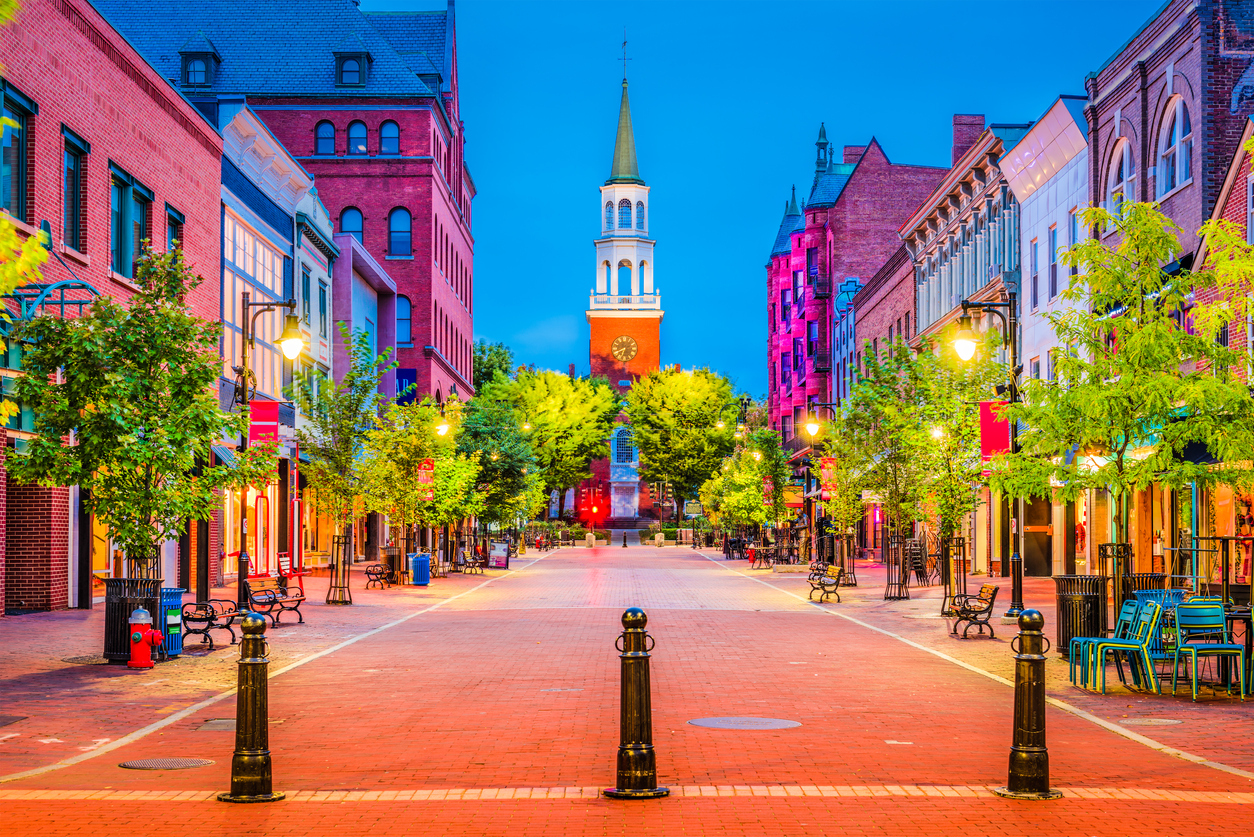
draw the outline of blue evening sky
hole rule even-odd
[[[621,42],[627,27],[631,105],[641,174],[651,189],[650,231],[657,241],[655,282],[663,297],[662,362],[716,368],[754,396],[766,390],[764,269],[791,185],[808,194],[820,121],[834,145],[863,145],[874,135],[895,163],[949,165],[952,113],[982,113],[993,122],[1035,121],[1059,93],[1084,94],[1084,75],[1098,68],[1161,6],[1161,0],[1053,0],[1049,2],[593,2],[503,2],[464,0],[456,4],[462,109],[467,135],[466,159],[480,193],[474,202],[476,337],[509,344],[519,362],[565,371],[572,361],[580,372],[588,371],[586,304],[596,274],[593,241],[600,229],[599,187],[609,175],[622,77]],[[443,8],[440,0],[361,0],[364,10]]]

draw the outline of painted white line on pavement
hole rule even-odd
[[[175,723],[236,694],[237,689],[233,688],[206,699],[96,749],[44,766],[0,777],[0,784],[31,777],[67,767],[104,754],[141,739],[156,731]],[[382,626],[352,637],[339,643],[300,659],[269,673],[268,679],[272,679],[287,672],[432,611],[446,604],[476,591],[495,581],[507,578],[519,570],[511,570],[505,574],[486,579],[474,587]],[[540,556],[517,569],[527,568],[548,556]]]
[[[1254,773],[1205,758],[1167,745],[1101,718],[1087,711],[1059,699],[1047,696],[1046,703],[1076,716],[1116,734],[1167,755],[1248,779],[1254,779]],[[896,640],[1002,684],[1013,688],[1013,682],[1005,678],[951,656],[937,649],[926,646],[895,633],[818,604],[800,595],[735,569],[703,553],[698,553],[720,568],[802,601],[807,601],[823,612],[843,619]]]

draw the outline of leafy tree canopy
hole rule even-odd
[[[494,381],[498,375],[506,379],[510,378],[514,368],[513,352],[503,343],[488,343],[485,339],[481,339],[473,345],[473,386],[478,393],[484,386]]]

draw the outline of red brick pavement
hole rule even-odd
[[[652,834],[965,834],[974,820],[986,834],[1198,833],[1246,818],[1233,802],[1254,790],[1250,780],[1163,754],[1055,708],[1048,715],[1054,785],[1078,790],[1104,788],[1103,798],[1020,804],[988,796],[986,788],[1004,781],[1010,734],[1011,689],[888,635],[823,612],[834,609],[997,673],[1008,673],[1005,641],[950,640],[937,620],[902,618],[920,602],[885,606],[874,586],[860,588],[841,605],[820,608],[781,591],[809,589],[779,575],[758,584],[738,561],[720,567],[687,549],[564,550],[458,598],[272,678],[270,696],[276,787],[294,792],[292,801],[241,809],[206,800],[205,791],[227,787],[232,733],[199,729],[207,718],[233,717],[233,700],[223,701],[107,754],[55,771],[0,785],[0,801],[17,833],[133,832],[158,822],[217,832],[248,821],[250,831],[459,834],[619,834],[629,829]],[[618,663],[612,645],[624,606],[644,605],[658,644],[653,659],[654,726],[661,780],[680,795],[658,802],[628,803],[590,798],[591,787],[611,782],[617,735]],[[424,594],[396,590],[361,593],[362,609],[311,608],[306,625],[274,631],[276,645],[304,630],[325,632],[324,645],[396,621],[434,602],[427,598],[470,589],[485,579],[470,576]],[[690,726],[689,719],[717,715],[754,715],[798,720],[802,727],[773,731],[717,730]],[[119,770],[118,761],[164,755],[215,758],[207,769],[156,772]],[[82,691],[76,698],[84,736],[104,727],[114,695]],[[185,791],[189,802],[120,801],[118,792]],[[572,798],[482,799],[506,789],[538,797],[538,788],[573,788]],[[1174,714],[1217,709],[1166,697]],[[71,798],[40,800],[17,798],[46,788]],[[702,791],[735,793],[738,785],[752,795],[695,796]],[[106,792],[107,799],[82,799],[90,791]]]

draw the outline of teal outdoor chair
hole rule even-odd
[[[1100,669],[1101,692],[1105,694],[1106,682],[1106,655],[1112,653],[1116,655],[1126,654],[1132,667],[1134,683],[1139,682],[1137,675],[1138,666],[1146,679],[1152,681],[1156,693],[1160,693],[1160,688],[1152,666],[1150,655],[1151,649],[1157,638],[1162,609],[1156,602],[1144,602],[1141,607],[1126,639],[1105,639],[1091,644],[1093,667],[1090,673],[1090,683],[1095,687]]]
[[[1069,652],[1070,656],[1070,681],[1076,684],[1076,670],[1079,665],[1081,685],[1087,683],[1091,664],[1092,645],[1110,637],[1073,637],[1070,642]],[[1141,605],[1138,601],[1129,600],[1124,602],[1120,610],[1112,636],[1117,639],[1127,639]]]
[[[1172,679],[1172,690],[1175,694],[1180,657],[1188,657],[1192,664],[1192,695],[1195,702],[1198,697],[1198,657],[1235,657],[1237,665],[1241,699],[1245,698],[1244,647],[1238,644],[1231,643],[1222,604],[1215,602],[1190,602],[1179,605],[1176,609],[1176,619],[1177,638]],[[1228,693],[1231,694],[1231,682],[1229,678]]]

